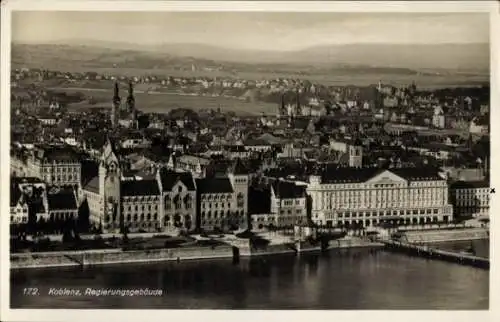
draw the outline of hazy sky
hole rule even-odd
[[[37,12],[12,12],[12,40],[16,42],[33,43],[57,42],[68,39],[126,42],[141,44],[170,43],[198,43],[239,49],[290,50],[318,45],[356,43],[489,43],[489,18],[487,14],[466,14],[354,13],[245,13],[232,12],[228,13],[164,12],[149,13],[145,12],[69,12],[39,11]]]

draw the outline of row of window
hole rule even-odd
[[[156,211],[158,210],[158,205],[154,204],[155,205],[148,204],[150,205],[140,205],[142,206],[137,205],[133,206],[129,205],[125,207],[125,206],[121,209],[124,211],[129,211],[127,212],[135,211],[135,212],[148,210],[149,211],[153,210]]]
[[[295,204],[296,205],[300,205],[300,200],[284,200],[283,205],[286,206],[291,206]],[[275,203],[279,206],[279,200]]]
[[[201,195],[201,200],[231,200],[232,196],[232,194],[205,194]]]
[[[178,202],[173,203],[173,206],[171,202],[166,202],[165,205],[165,210],[170,210],[172,209],[172,205],[176,210],[182,209],[182,202],[178,201]],[[191,201],[185,203],[185,209],[190,209],[192,208],[192,204]]]
[[[435,223],[439,221],[439,217],[435,216],[433,217],[425,217],[409,219],[401,219],[397,222],[400,224],[418,224],[431,223]],[[367,219],[365,220],[341,220],[337,222],[340,224],[347,225],[351,225],[356,223],[358,224],[362,224],[366,227],[373,225],[382,223],[383,221],[384,220],[372,219]]]
[[[222,219],[206,220],[201,220],[201,224],[202,226],[211,225],[220,225],[225,224],[224,220],[221,218]],[[245,219],[243,218],[239,220],[241,221],[239,222],[244,223],[245,221]]]
[[[226,207],[226,203],[220,202],[222,203],[216,203],[212,204],[211,202],[209,203],[201,203],[201,208],[203,209],[207,209],[205,208],[211,209],[213,204],[213,206],[215,207],[213,208],[219,208],[219,204],[221,209]],[[227,204],[227,208],[229,208],[231,207],[231,203],[228,202]]]
[[[49,217],[50,220],[63,220],[72,219],[76,219],[76,213],[72,212],[60,212],[58,213],[51,213]]]
[[[148,213],[147,215],[143,214],[140,215],[136,214],[133,215],[129,214],[125,215],[124,218],[127,221],[141,221],[148,220],[146,221],[153,220],[158,220],[158,214],[156,213],[152,214]],[[108,222],[112,220],[112,217],[108,215],[105,217],[105,221]],[[118,218],[115,217],[115,222]]]
[[[78,177],[77,176],[69,175],[59,175],[55,176],[44,176],[44,180],[46,181],[50,181],[48,180],[51,179],[51,182],[60,182],[77,181],[78,179]]]
[[[292,214],[292,209],[286,209],[288,210],[282,209],[281,208],[280,213],[281,215],[288,214]],[[295,212],[295,214],[299,215],[302,214],[302,209],[296,209]]]
[[[58,173],[78,173],[80,172],[80,168],[78,167],[55,167],[53,170],[53,172]],[[40,170],[43,174],[47,174],[51,172],[52,168],[48,167],[44,167]]]
[[[28,216],[16,216],[18,217],[14,216],[12,216],[10,217],[11,223],[16,222],[27,223],[28,221]],[[16,219],[18,220],[15,220]]]
[[[346,218],[353,217],[363,217],[363,215],[367,217],[374,216],[388,216],[409,215],[438,214],[440,209],[423,209],[417,210],[398,210],[390,211],[374,212],[376,211],[370,212],[348,212],[336,214],[339,218],[343,218],[345,216]]]
[[[321,187],[330,190],[334,189],[339,190],[353,189],[354,190],[365,190],[374,189],[376,184],[367,184],[363,183],[353,184],[346,183],[342,184],[343,183],[332,184],[322,184]],[[409,185],[411,186],[403,186],[410,189],[417,187],[441,187],[444,185],[444,181],[422,181],[420,182],[414,182]]]
[[[362,197],[385,195],[399,195],[403,197],[410,195],[421,195],[419,194],[428,195],[436,195],[445,194],[445,190],[440,188],[428,188],[426,189],[416,188],[414,189],[404,189],[382,190],[347,190],[322,193],[323,197],[326,195],[333,198],[336,198],[348,196],[357,196]]]

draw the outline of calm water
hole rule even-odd
[[[126,265],[88,269],[73,268],[19,271],[11,273],[11,302],[13,308],[104,308],[139,309],[310,309],[488,309],[489,271],[446,262],[434,261],[381,251],[359,250],[317,255],[287,256],[276,256],[242,261],[236,264],[229,260],[170,263],[150,265]],[[136,288],[163,289],[163,296],[159,297],[76,297],[59,297],[47,295],[50,287],[64,287],[83,290],[88,287],[103,288]],[[22,290],[27,287],[39,288],[40,296],[24,296]]]

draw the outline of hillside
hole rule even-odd
[[[366,73],[385,73],[405,75],[414,75],[418,73],[444,73],[462,71],[485,74],[489,73],[489,49],[487,44],[425,45],[383,45],[369,44],[315,47],[295,52],[266,52],[231,50],[211,46],[187,44],[167,44],[137,48],[131,44],[119,43],[110,43],[92,42],[88,45],[56,44],[12,44],[12,67],[34,67],[61,70],[87,70],[108,68],[155,70],[190,70],[193,64],[199,69],[208,68],[226,72],[261,72],[282,74],[291,73],[306,75],[322,73],[345,72],[353,74]]]

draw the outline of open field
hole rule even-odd
[[[262,113],[272,113],[276,111],[276,104],[260,102],[246,102],[235,98],[200,96],[195,96],[167,93],[162,93],[156,92],[147,94],[136,90],[135,97],[137,109],[149,113],[166,113],[172,109],[181,108],[188,108],[195,111],[203,109],[220,109],[227,112],[232,111],[240,115],[259,115]],[[92,96],[98,103],[94,105],[86,103],[81,103],[73,104],[72,107],[110,107],[112,95],[112,90],[102,89],[74,88],[67,89],[58,88],[57,91],[64,91],[68,93],[75,92],[81,92],[88,96]],[[126,98],[126,93],[121,93],[122,101]]]

